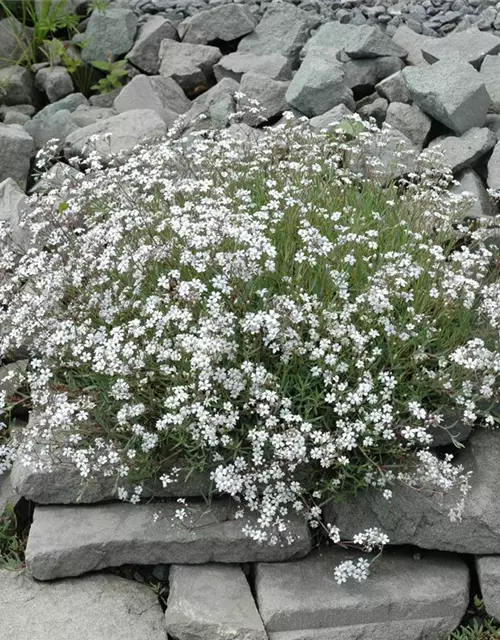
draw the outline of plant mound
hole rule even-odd
[[[122,498],[139,502],[143,483],[156,479],[167,486],[181,470],[210,470],[216,493],[228,494],[259,515],[248,535],[273,544],[286,534],[287,516],[295,509],[318,526],[322,504],[374,485],[390,500],[392,483],[397,479],[447,490],[458,484],[466,491],[467,475],[446,456],[432,454],[432,432],[451,408],[470,424],[481,418],[493,425],[488,409],[498,399],[500,307],[499,265],[482,229],[472,230],[459,223],[465,201],[447,191],[451,178],[430,155],[420,158],[416,172],[394,182],[383,179],[387,169],[378,159],[385,134],[358,124],[316,133],[305,124],[287,123],[246,136],[233,125],[229,132],[203,133],[139,149],[122,161],[88,155],[85,175],[60,190],[35,199],[26,223],[31,233],[31,246],[23,256],[3,246],[0,326],[6,327],[0,348],[4,355],[28,342],[31,353],[29,376],[33,406],[39,417],[20,454],[29,463],[33,442],[57,436],[65,441],[65,456],[77,464],[84,478],[100,472],[116,477]],[[358,539],[369,547],[385,539],[372,530]],[[4,445],[4,468],[14,452]],[[340,533],[333,526],[329,536],[338,542]]]

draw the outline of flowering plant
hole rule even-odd
[[[9,327],[0,343],[3,354],[29,341],[32,356],[29,377],[33,404],[40,416],[19,455],[31,462],[33,441],[65,433],[65,455],[76,464],[85,478],[97,473],[116,476],[122,499],[139,502],[142,482],[155,478],[167,486],[175,474],[168,461],[181,459],[189,469],[209,469],[217,493],[228,494],[259,514],[255,526],[246,529],[254,539],[273,544],[284,534],[290,509],[304,514],[314,527],[320,524],[323,503],[376,485],[389,500],[394,479],[430,483],[440,491],[468,483],[463,469],[430,453],[431,427],[442,423],[444,409],[457,406],[468,423],[480,418],[493,425],[487,407],[498,399],[500,307],[500,285],[485,230],[471,231],[469,244],[458,245],[466,230],[459,222],[464,200],[447,191],[451,179],[430,154],[421,158],[417,171],[400,180],[384,182],[384,168],[373,154],[374,141],[384,140],[378,129],[358,126],[355,137],[345,127],[317,133],[305,124],[284,123],[253,139],[235,141],[234,130],[197,134],[138,149],[126,159],[102,158],[89,150],[82,179],[34,200],[26,224],[32,237],[29,250],[22,255],[5,250],[0,261],[2,273],[0,325]],[[370,529],[353,540],[370,549],[387,541],[382,533]],[[336,578],[365,577],[367,566],[350,564]],[[333,542],[341,541],[341,533],[333,526],[327,531]]]

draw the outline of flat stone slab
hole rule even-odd
[[[174,502],[137,505],[122,503],[94,506],[62,507],[36,507],[27,546],[26,560],[29,571],[38,580],[49,580],[60,577],[74,576],[108,567],[129,564],[202,564],[210,562],[235,563],[269,561],[282,561],[307,555],[311,547],[310,535],[305,521],[297,516],[290,518],[288,531],[294,539],[290,544],[285,537],[279,537],[277,544],[259,543],[244,535],[243,530],[247,524],[256,525],[257,515],[247,513],[241,518],[235,518],[236,507],[229,500],[213,501],[210,507],[203,503],[190,503],[184,506]],[[183,520],[178,517],[179,509],[185,513]]]
[[[481,592],[487,613],[498,620],[500,617],[500,556],[483,556],[476,558],[476,565]]]
[[[469,575],[467,567],[462,560],[451,557],[429,556],[415,561],[411,555],[385,553],[372,567],[369,578],[361,583],[351,581],[339,586],[334,579],[334,568],[346,558],[356,559],[356,554],[349,554],[340,549],[327,549],[295,562],[257,565],[255,588],[258,607],[270,640],[385,640],[392,638],[399,640],[418,640],[445,636],[457,626],[466,610],[469,598]]]
[[[165,617],[168,633],[178,640],[255,640],[267,640],[267,635],[257,609],[248,583],[240,566],[227,566],[210,564],[198,566],[176,565],[171,567],[169,579],[170,589]]]
[[[461,520],[451,522],[449,516],[450,509],[455,508],[462,496],[458,488],[444,495],[426,490],[418,490],[403,484],[397,484],[392,487],[393,497],[387,501],[380,491],[367,489],[359,492],[355,499],[335,504],[331,503],[325,507],[325,522],[338,526],[345,540],[369,527],[378,527],[388,535],[391,545],[411,544],[422,548],[473,554],[500,554],[500,510],[496,497],[500,492],[500,475],[498,465],[500,454],[500,440],[498,431],[476,427],[463,451],[456,456],[457,463],[462,464],[466,471],[473,471],[470,480],[471,487],[466,497]]]
[[[95,575],[49,583],[37,583],[24,572],[9,571],[0,569],[0,636],[6,640],[67,640],[71,638],[78,640],[123,640],[127,638],[145,640],[167,640],[164,618],[158,599],[152,589],[144,585],[112,575]]]

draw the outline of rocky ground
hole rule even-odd
[[[92,136],[111,133],[111,151],[128,153],[136,144],[162,137],[181,116],[186,134],[202,127],[230,127],[236,139],[263,134],[290,109],[295,117],[306,116],[313,127],[323,128],[353,112],[392,126],[392,144],[379,152],[388,176],[398,177],[413,166],[394,167],[394,152],[402,146],[417,156],[425,148],[439,144],[460,185],[475,197],[467,215],[491,220],[493,242],[498,242],[497,211],[486,190],[500,188],[500,3],[476,0],[395,2],[295,0],[292,4],[253,0],[226,5],[219,0],[117,0],[105,12],[95,10],[83,26],[89,44],[81,54],[89,59],[126,58],[130,77],[127,85],[108,94],[86,96],[77,91],[64,65],[39,64],[32,68],[3,63],[0,73],[0,219],[8,221],[13,237],[22,244],[26,239],[18,218],[26,203],[26,190],[43,193],[67,176],[78,182],[78,163],[67,163],[83,153]],[[391,503],[371,497],[327,511],[325,517],[348,533],[379,525],[398,547],[384,555],[367,583],[340,587],[331,579],[332,569],[345,550],[313,550],[313,540],[302,522],[294,522],[295,540],[291,546],[261,547],[245,538],[228,502],[215,502],[210,511],[195,501],[190,504],[190,522],[177,524],[172,516],[178,498],[195,498],[207,486],[202,476],[170,488],[157,504],[135,506],[116,502],[114,487],[104,477],[82,487],[78,471],[61,464],[50,475],[16,462],[10,476],[0,476],[0,514],[6,501],[30,500],[35,507],[26,556],[28,573],[0,571],[0,634],[8,640],[159,638],[221,640],[269,640],[434,639],[453,630],[467,610],[471,577],[478,579],[489,614],[500,618],[500,519],[492,503],[500,490],[497,469],[500,445],[496,434],[457,423],[451,431],[457,440],[469,440],[461,462],[476,473],[461,523],[449,524],[447,500],[419,496],[396,487]],[[32,172],[34,153],[54,137],[59,139],[60,160],[39,180]],[[231,124],[240,92],[261,102],[263,120],[248,112],[239,126]],[[147,566],[147,579],[139,572],[134,583],[108,571],[116,567]],[[15,56],[17,40],[0,39],[0,57]],[[436,448],[450,445],[448,430],[434,433]],[[108,151],[107,143],[97,142],[98,150]],[[157,527],[150,526],[156,512]]]

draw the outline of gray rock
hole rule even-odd
[[[492,154],[488,162],[487,169],[487,184],[489,189],[500,190],[500,145],[497,141]]]
[[[106,61],[110,55],[113,60],[130,51],[133,45],[137,27],[137,19],[133,11],[119,8],[110,8],[103,11],[94,9],[89,19],[85,33],[85,40],[86,44],[81,53],[82,59],[88,63],[99,60]]]
[[[164,40],[160,47],[160,75],[173,78],[187,93],[200,86],[213,84],[211,80],[214,66],[223,56],[218,48],[210,46],[176,42],[172,40]]]
[[[305,44],[301,52],[302,59],[313,50],[319,50],[320,54],[322,50],[327,49],[336,56],[341,52],[354,40],[358,37],[360,27],[350,24],[344,24],[336,21],[322,24],[312,37]]]
[[[160,65],[159,51],[161,43],[164,39],[177,40],[177,32],[175,26],[168,20],[159,15],[155,15],[139,28],[136,40],[131,50],[127,53],[126,58],[137,68],[146,73],[154,75],[158,73]]]
[[[344,67],[332,55],[320,55],[313,49],[305,58],[292,80],[286,94],[286,100],[290,105],[309,117],[320,115],[342,103],[354,111],[355,105],[352,90],[346,85]]]
[[[242,76],[239,91],[244,94],[246,99],[259,101],[259,111],[257,114],[247,111],[243,117],[243,122],[251,126],[256,126],[264,121],[280,115],[287,110],[287,104],[285,97],[287,91],[290,83],[285,81],[272,80],[268,76],[252,72],[248,72]]]
[[[494,134],[489,128],[471,128],[461,136],[443,136],[434,140],[430,143],[429,148],[439,146],[443,153],[443,161],[445,165],[450,167],[454,173],[473,165],[483,156],[495,146],[496,142],[496,138]]]
[[[460,194],[466,192],[472,196],[472,200],[466,208],[464,212],[464,217],[469,218],[481,218],[485,216],[489,216],[494,215],[493,205],[482,181],[479,175],[473,169],[466,169],[456,178],[460,184],[451,188],[452,193]],[[470,430],[470,427],[460,422],[458,431],[461,432],[464,426]]]
[[[7,178],[12,178],[20,188],[25,189],[30,165],[30,160],[34,150],[34,143],[32,138],[20,125],[10,125],[0,124],[0,181],[4,181]]]
[[[74,91],[73,82],[68,72],[65,67],[57,66],[41,68],[36,74],[35,83],[35,88],[46,93],[49,102],[53,103],[65,97]]]
[[[422,47],[433,38],[418,34],[411,29],[404,25],[398,27],[392,38],[394,42],[408,51],[408,56],[406,59],[407,64],[418,67],[428,67],[429,63],[424,58],[422,54]]]
[[[442,38],[431,39],[422,45],[422,55],[428,62],[432,63],[449,58],[454,59],[459,58],[464,61],[479,69],[483,60],[486,55],[493,55],[500,52],[500,38],[493,35],[484,33],[473,27],[464,31],[453,33]]]
[[[309,125],[318,129],[325,129],[335,124],[339,124],[344,118],[352,115],[352,111],[345,105],[341,103],[324,113],[309,120]]]
[[[25,130],[32,136],[35,143],[36,148],[39,149],[46,145],[51,139],[58,139],[62,145],[67,136],[78,129],[78,125],[71,112],[67,110],[58,110],[56,112],[37,117],[41,112],[31,120],[24,125]]]
[[[445,637],[458,625],[467,608],[469,597],[469,574],[466,564],[460,559],[447,556],[427,555],[416,561],[411,555],[395,554],[387,551],[372,566],[369,579],[360,583],[353,581],[340,586],[333,579],[334,567],[347,559],[355,560],[360,556],[340,549],[325,549],[299,561],[283,563],[257,565],[255,587],[258,607],[270,640],[353,640],[357,639],[384,640],[391,638],[402,640]]]
[[[292,70],[287,58],[278,53],[261,55],[250,53],[245,53],[235,52],[222,57],[214,67],[215,80],[219,81],[225,77],[231,78],[238,82],[241,80],[242,75],[248,72],[253,72],[265,75],[274,80],[290,80],[292,77]]]
[[[195,44],[208,44],[219,41],[228,42],[235,40],[252,32],[255,28],[257,23],[252,13],[246,6],[237,4],[225,4],[202,12],[188,18],[178,25],[178,33],[182,41]]]
[[[13,124],[23,125],[30,121],[30,117],[16,110],[8,111],[4,116],[3,120],[4,124],[8,125]]]
[[[104,156],[124,152],[129,152],[137,145],[151,142],[165,135],[166,129],[165,122],[155,111],[148,109],[137,109],[122,113],[76,130],[66,137],[64,153],[68,159],[76,155],[86,155],[91,149],[84,149],[92,136],[102,136],[107,133],[111,135],[109,142],[101,138],[94,142],[91,148]]]
[[[364,90],[365,91],[372,89],[381,80],[401,70],[404,66],[404,62],[398,57],[390,56],[388,57],[381,57],[350,60],[344,63],[345,79],[347,86],[354,91]]]
[[[496,619],[500,619],[500,556],[485,556],[476,558],[476,567],[478,575],[482,598],[488,615]]]
[[[210,507],[203,503],[188,503],[184,508],[176,502],[153,503],[138,505],[122,503],[82,507],[45,506],[36,508],[26,551],[26,560],[29,571],[38,580],[48,580],[68,576],[73,576],[107,567],[128,564],[203,564],[209,562],[231,563],[281,561],[304,556],[310,551],[311,544],[309,531],[304,519],[297,516],[287,517],[289,532],[294,538],[290,545],[283,536],[280,543],[275,545],[257,543],[243,533],[245,525],[257,523],[257,515],[246,512],[242,518],[235,518],[236,506],[227,500],[212,501]],[[182,508],[186,515],[181,521],[175,514]],[[155,513],[160,515],[155,522]]]
[[[0,519],[8,504],[15,506],[21,498],[13,488],[10,479],[10,472],[5,472],[2,474],[0,474]]]
[[[367,100],[361,104],[357,102],[356,109],[357,113],[363,118],[369,120],[373,118],[379,127],[380,127],[385,120],[388,107],[388,103],[386,99],[377,96],[374,100]]]
[[[234,94],[239,91],[239,84],[235,81],[229,78],[223,78],[220,82],[193,101],[191,109],[182,116],[183,124],[190,132],[201,129],[219,129],[227,127],[230,122],[231,115],[235,113],[236,109]]]
[[[28,229],[20,226],[22,217],[27,208],[27,199],[24,190],[10,177],[0,182],[0,221],[6,221],[9,231],[9,236],[15,246],[19,247],[26,250],[30,236]],[[3,367],[0,370],[0,391],[2,388],[2,371],[7,368]],[[14,368],[14,365],[8,365],[9,367]],[[7,392],[11,393],[10,388]]]
[[[0,102],[6,105],[33,104],[37,104],[37,95],[34,84],[34,76],[32,72],[24,67],[14,65],[0,68]]]
[[[367,58],[393,56],[406,59],[408,55],[408,51],[386,35],[379,27],[365,25],[359,28],[355,36],[344,48],[345,52],[352,58]]]
[[[117,88],[107,93],[101,94],[95,94],[89,97],[88,101],[90,105],[103,108],[109,108],[113,107],[114,100],[119,93],[122,88]]]
[[[398,178],[408,173],[415,172],[416,168],[416,161],[420,150],[401,132],[396,129],[384,129],[379,133],[375,134],[366,147],[367,151],[352,157],[351,166],[364,174],[367,179],[373,180],[380,184],[385,184]],[[366,163],[367,154],[372,154],[368,157],[377,158],[378,164]]]
[[[121,113],[135,109],[152,109],[162,117],[168,127],[171,127],[178,118],[180,114],[186,112],[191,107],[191,103],[181,88],[171,77],[137,75],[121,91],[114,101],[114,106],[117,112]]]
[[[320,23],[319,17],[287,3],[273,3],[269,7],[254,32],[243,38],[239,44],[238,51],[244,53],[252,53],[259,55],[274,53],[280,53],[288,59],[293,68],[298,67],[300,50],[308,39],[311,30],[317,27]]]
[[[430,132],[432,123],[431,119],[416,106],[398,102],[392,102],[388,107],[386,119],[386,123],[398,130],[410,139],[415,146],[421,149],[424,145]]]
[[[474,127],[483,127],[490,102],[490,98],[480,75],[470,64],[458,59],[445,58],[426,69],[419,69],[408,67],[403,70],[403,74],[414,102],[420,109],[446,126],[459,135]]]
[[[20,22],[13,16],[0,20],[0,68],[16,64],[23,58],[28,42],[28,33]]]
[[[167,636],[162,611],[157,597],[151,588],[120,577],[108,574],[93,575],[50,583],[39,583],[32,579],[23,571],[9,571],[0,569],[0,599],[2,603],[2,635],[10,640],[24,640],[31,638],[38,640],[65,640],[72,637],[81,640],[123,640],[125,631],[127,638],[139,638],[143,640],[166,640]]]
[[[33,105],[29,104],[24,104],[14,105],[8,106],[3,103],[0,107],[0,118],[1,116],[5,117],[8,113],[13,112],[17,112],[27,116],[31,118],[36,113],[36,109]]]
[[[441,495],[425,490],[419,490],[400,484],[393,486],[393,498],[388,501],[379,492],[368,490],[359,492],[355,499],[327,506],[325,510],[325,522],[336,524],[347,539],[366,528],[375,526],[380,528],[389,536],[391,544],[412,544],[423,548],[474,554],[500,554],[500,511],[491,508],[491,499],[500,489],[500,477],[498,473],[498,458],[500,454],[500,440],[496,431],[477,427],[470,438],[465,449],[458,453],[457,462],[463,464],[466,470],[472,471],[471,488],[466,497],[461,521],[450,522],[449,512],[461,497],[458,489],[449,494]]]
[[[491,100],[490,111],[497,113],[500,113],[500,55],[486,55],[480,68],[480,75],[485,85]]]
[[[30,193],[46,194],[51,191],[56,190],[63,200],[66,193],[81,181],[84,174],[70,165],[60,162],[56,162],[50,169],[42,174],[36,184],[31,188]],[[41,483],[46,475],[40,473]],[[26,476],[29,476],[29,469],[25,468]],[[63,480],[68,482],[68,476]],[[75,491],[75,497],[77,496],[78,490]]]
[[[184,566],[174,565],[170,572],[170,589],[165,617],[168,634],[179,640],[267,640],[267,635],[257,609],[248,583],[240,566],[225,566],[209,564],[198,566]]]
[[[82,105],[75,110],[72,114],[72,119],[77,127],[84,127],[95,123],[100,120],[112,117],[117,113],[113,108],[95,107],[88,105]]]
[[[390,102],[409,103],[411,102],[411,96],[407,86],[403,75],[401,71],[398,71],[385,78],[376,85],[375,89],[379,94]]]
[[[500,114],[488,114],[486,119],[485,126],[492,130],[498,141],[500,138]]]

